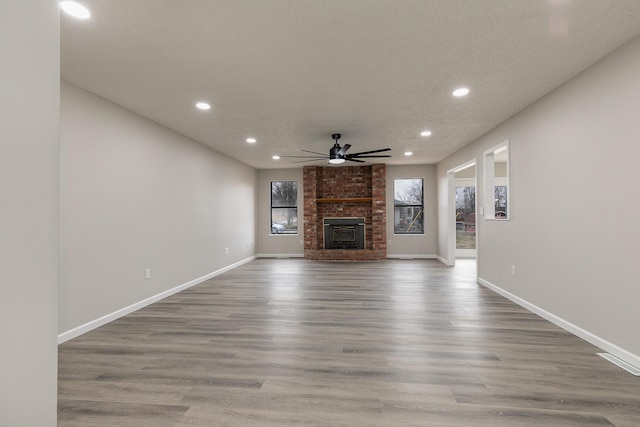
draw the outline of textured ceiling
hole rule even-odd
[[[387,0],[185,0],[79,0],[91,10],[93,17],[83,22],[61,15],[61,68],[62,78],[256,168],[301,167],[290,159],[272,160],[271,155],[300,155],[297,149],[328,152],[333,132],[343,133],[341,143],[352,144],[351,152],[391,147],[393,156],[387,164],[414,164],[435,163],[474,140],[579,73],[622,44],[640,34],[640,0]],[[458,86],[468,86],[472,91],[466,98],[453,98],[450,93]],[[213,108],[205,112],[194,109],[195,101],[208,100]],[[418,134],[427,128],[434,133],[425,139]],[[246,137],[256,137],[257,144],[246,144]],[[405,150],[414,152],[412,157],[404,157]]]

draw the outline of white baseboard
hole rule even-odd
[[[391,254],[387,253],[387,259],[437,259],[436,255],[422,254]]]
[[[479,277],[477,282],[490,289],[515,303],[553,323],[563,329],[583,339],[588,342],[613,355],[636,368],[640,366],[640,356],[636,355],[586,330],[551,313]]]
[[[436,259],[442,263],[448,266],[452,266],[454,264],[450,264],[448,260],[440,256],[436,256]]]
[[[253,256],[202,276],[183,284],[147,298],[111,313],[64,332],[58,335],[58,345],[67,341],[108,323],[160,300],[205,281],[211,278],[249,262],[257,258],[257,256]]]
[[[303,258],[305,254],[301,253],[275,253],[273,254],[259,254],[255,257],[260,258]]]

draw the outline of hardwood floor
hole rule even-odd
[[[640,380],[596,355],[600,350],[475,283],[475,262],[462,259],[454,269],[430,260],[393,260],[355,263],[321,262],[298,259],[258,259],[72,340],[59,346],[59,426],[173,426],[640,426]]]

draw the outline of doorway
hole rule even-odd
[[[472,162],[455,170],[453,176],[455,209],[454,213],[455,219],[455,258],[477,258],[477,238],[476,229],[477,219],[476,206],[476,163]]]

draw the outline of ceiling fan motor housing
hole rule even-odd
[[[331,159],[335,159],[343,157],[344,156],[341,156],[339,152],[341,149],[340,145],[336,142],[332,148],[330,150],[329,158]]]

